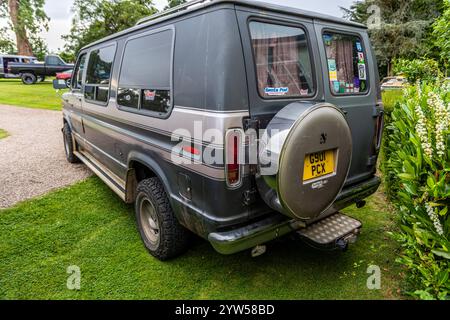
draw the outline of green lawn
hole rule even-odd
[[[2,139],[8,136],[9,135],[8,132],[0,128],[0,139]]]
[[[363,221],[363,232],[358,242],[346,252],[322,252],[310,248],[300,242],[289,237],[270,243],[266,255],[253,259],[245,252],[230,256],[223,256],[215,252],[207,242],[196,238],[192,247],[183,257],[167,262],[161,262],[150,256],[142,245],[135,225],[132,207],[125,204],[97,178],[93,177],[85,181],[34,200],[24,202],[11,209],[0,210],[0,299],[225,299],[399,299],[400,270],[394,262],[398,248],[387,233],[395,224],[385,201],[380,194],[374,195],[364,209],[349,208],[346,212]],[[366,288],[367,266],[373,264],[380,266],[382,273],[382,290],[370,290]],[[81,268],[81,290],[73,291],[66,288],[67,277],[66,268],[72,264]]]
[[[401,99],[403,95],[403,91],[400,89],[394,89],[390,90],[387,90],[383,91],[382,96],[383,104],[386,111],[391,112],[395,106],[396,102],[400,100]]]
[[[21,80],[15,79],[0,79],[0,104],[12,105],[33,108],[57,110],[61,110],[62,103],[61,102],[61,95],[63,91],[56,92],[52,85],[52,81],[50,80],[32,85],[26,85],[22,84]]]

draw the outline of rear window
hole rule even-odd
[[[357,36],[337,33],[325,32],[323,36],[327,60],[330,86],[332,93],[336,95],[366,93],[368,89],[367,61],[361,39]]]
[[[171,104],[171,94],[170,89],[172,52],[173,34],[173,30],[166,30],[134,38],[128,41],[125,47],[123,60],[121,68],[117,101],[120,106],[131,108],[149,113],[151,115],[163,117],[170,112]]]
[[[294,27],[261,22],[252,21],[249,25],[256,66],[257,83],[259,94],[264,98],[287,98],[309,96],[313,95],[315,90],[314,85],[310,53],[305,31],[299,27]]]

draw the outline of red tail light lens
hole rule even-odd
[[[226,137],[226,143],[225,164],[226,182],[229,187],[238,187],[241,182],[241,172],[240,155],[241,149],[242,135],[241,131],[237,129],[234,129],[227,132]]]

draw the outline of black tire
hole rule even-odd
[[[69,78],[70,79],[66,79],[65,81],[67,88],[70,88],[71,83],[71,79]]]
[[[32,73],[23,73],[21,76],[21,77],[23,84],[27,85],[31,85],[36,83],[37,79],[37,77]]]
[[[76,156],[73,151],[74,151],[74,147],[73,142],[71,130],[68,124],[64,122],[64,126],[62,131],[63,133],[64,147],[66,158],[69,163],[79,163],[80,161]]]
[[[141,237],[145,246],[151,255],[163,261],[180,255],[186,251],[189,239],[189,231],[180,224],[174,214],[163,186],[158,178],[154,177],[140,181],[137,187],[137,193],[135,203],[135,210],[136,220]]]
[[[37,78],[37,82],[44,82],[45,80],[45,76],[38,76]]]

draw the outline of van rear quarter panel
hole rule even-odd
[[[251,187],[249,178],[245,177],[240,188],[232,190],[226,187],[224,164],[210,165],[205,164],[179,165],[174,163],[171,158],[171,151],[178,141],[171,139],[172,132],[177,129],[188,129],[192,135],[189,139],[194,143],[202,143],[203,137],[199,141],[193,139],[195,120],[205,128],[218,129],[224,135],[227,128],[242,128],[242,118],[248,115],[248,104],[247,85],[244,60],[234,6],[229,4],[224,4],[201,12],[166,21],[162,24],[147,27],[94,46],[90,50],[106,46],[112,43],[116,43],[116,54],[114,60],[108,105],[100,105],[83,100],[83,119],[86,133],[87,147],[94,156],[118,176],[125,181],[127,170],[134,160],[150,167],[165,183],[165,187],[175,212],[183,224],[200,235],[205,237],[211,232],[224,227],[248,221],[249,215],[265,213],[255,207],[243,205],[243,193]],[[174,28],[175,41],[174,45],[172,75],[173,91],[173,108],[167,118],[158,118],[127,111],[117,105],[117,93],[122,59],[126,40],[140,33],[169,26]],[[179,175],[189,176],[192,197],[188,200],[180,194]],[[223,150],[223,143],[214,146],[218,150]]]

